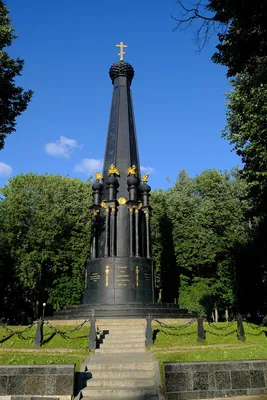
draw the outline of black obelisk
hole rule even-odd
[[[131,92],[130,88],[134,74],[133,66],[123,60],[123,46],[121,42],[121,60],[111,66],[109,73],[114,87],[104,163],[103,174],[96,173],[96,178],[92,186],[93,192],[93,205],[91,209],[92,220],[91,257],[87,264],[86,288],[84,294],[84,304],[109,304],[150,303],[154,301],[154,277],[151,256],[150,223],[150,213],[149,198],[151,189],[147,182],[147,174],[140,179],[140,169],[134,116]]]

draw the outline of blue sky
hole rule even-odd
[[[153,188],[168,187],[167,176],[174,182],[179,171],[183,168],[192,176],[207,168],[228,169],[241,163],[239,158],[231,152],[229,143],[220,137],[225,123],[225,94],[229,89],[224,68],[211,62],[210,58],[214,51],[216,38],[212,39],[201,53],[196,52],[192,29],[185,32],[173,31],[175,24],[170,15],[178,15],[177,0],[137,0],[133,1],[117,0],[92,1],[88,0],[7,0],[18,38],[9,50],[11,57],[22,57],[25,61],[23,76],[17,81],[26,89],[34,89],[34,97],[26,112],[18,118],[17,131],[7,138],[4,150],[0,151],[0,186],[6,183],[10,176],[29,172],[68,175],[86,180],[101,163],[104,153],[112,93],[112,86],[108,73],[111,64],[118,60],[116,44],[122,41],[128,45],[125,60],[131,63],[136,71],[132,87],[141,165],[151,170],[150,183]]]

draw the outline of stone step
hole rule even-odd
[[[96,348],[95,353],[99,354],[116,353],[124,353],[122,352],[131,353],[144,353],[145,351],[145,347],[138,347],[136,348],[109,348],[97,349]]]
[[[142,326],[130,325],[129,326],[125,325],[121,325],[113,326],[106,324],[100,324],[95,326],[101,330],[108,330],[113,332],[122,331],[145,331],[146,327]]]
[[[102,369],[95,369],[93,365],[92,367],[87,373],[86,371],[86,376],[88,376],[93,379],[98,378],[105,379],[103,378],[111,379],[115,379],[122,378],[120,379],[131,378],[154,378],[155,374],[153,368],[146,370],[142,369],[142,370],[133,369],[125,370],[110,369],[106,370]]]
[[[87,381],[87,387],[117,387],[115,388],[122,387],[153,387],[155,384],[155,380],[152,378],[140,378],[134,379],[128,378],[124,379],[120,378],[116,379],[96,379],[94,378]]]
[[[88,363],[86,367],[89,372],[94,371],[100,370],[101,371],[108,371],[106,370],[113,371],[119,371],[126,370],[128,371],[133,370],[144,371],[153,370],[154,372],[154,363],[152,362],[141,362],[143,363],[130,362],[124,363],[126,362],[120,363],[121,362],[116,363],[108,362],[102,362],[98,363]]]
[[[105,341],[104,343],[100,344],[100,349],[117,348],[121,349],[130,348],[145,348],[145,342],[143,339],[143,342],[136,342],[138,343],[132,342],[127,343],[113,342],[107,342]]]
[[[136,319],[132,318],[128,319],[117,319],[114,318],[110,319],[97,319],[96,321],[96,325],[100,325],[117,326],[123,326],[121,325],[127,326],[131,325],[142,326],[146,326],[146,320],[144,319]]]
[[[103,343],[125,343],[136,342],[134,343],[140,342],[144,342],[145,338],[141,336],[126,337],[114,336],[106,335],[104,339],[103,338]],[[103,345],[101,344],[100,344],[101,346]]]
[[[156,395],[140,395],[134,396],[134,397],[130,395],[131,396],[125,396],[122,398],[129,400],[158,400],[158,396]],[[91,400],[94,398],[92,397],[85,396],[84,398],[83,396],[83,400]],[[97,400],[107,400],[107,398],[105,397],[99,396],[101,397],[97,397]],[[116,396],[111,397],[110,395],[110,398],[116,399],[120,398]]]
[[[122,332],[111,332],[107,334],[106,333],[104,337],[105,339],[110,338],[136,338],[145,337],[145,332],[129,332],[126,334],[125,334]]]
[[[116,335],[127,336],[132,334],[137,335],[145,335],[145,329],[140,329],[135,327],[134,329],[130,328],[124,329],[121,327],[117,329],[111,329],[107,328],[101,329],[100,327],[100,331],[104,331],[104,334],[107,335]]]
[[[92,399],[97,398],[101,396],[107,399],[107,398],[112,397],[126,399],[126,398],[131,396],[150,395],[156,395],[156,391],[155,387],[122,387],[124,388],[118,387],[112,387],[114,388],[106,387],[101,387],[97,388],[93,387],[87,387],[83,389],[83,398],[88,396],[88,397]]]

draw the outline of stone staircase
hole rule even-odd
[[[145,351],[145,320],[135,320],[124,319],[120,320],[101,320],[97,322],[98,329],[105,332],[103,342],[100,346],[90,358],[87,368],[86,379],[87,379],[86,386],[82,391],[82,395],[85,400],[94,399],[106,399],[149,400],[154,400],[158,399],[155,375],[155,361],[152,355]]]

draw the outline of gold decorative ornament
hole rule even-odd
[[[111,210],[114,214],[116,211],[116,207],[114,205],[112,208],[111,206]]]
[[[109,271],[109,266],[106,266],[105,272],[106,274],[106,288],[108,286],[109,282],[109,273],[110,269]]]
[[[135,214],[138,214],[139,212],[139,208],[135,208]]]
[[[96,171],[94,172],[96,180],[100,180],[103,179],[103,175],[100,173]]]
[[[138,207],[138,209],[141,209],[143,205],[141,201],[140,200]]]
[[[130,213],[133,213],[134,208],[131,206],[128,207]]]
[[[137,265],[135,270],[136,274],[136,287],[140,286],[139,285],[139,268]]]
[[[91,213],[93,217],[95,217],[99,214],[99,210],[97,209],[93,210],[92,209]]]
[[[117,54],[120,56],[120,61],[123,61],[123,56],[125,55],[124,48],[127,48],[127,45],[123,45],[125,44],[122,42],[119,43],[121,44],[116,44],[116,47],[120,48],[120,53]]]
[[[149,210],[145,210],[144,213],[147,218],[149,215]]]
[[[147,182],[148,180],[149,174],[147,173],[145,174],[141,177],[141,181],[143,182]]]
[[[118,199],[118,203],[121,205],[122,205],[126,204],[127,200],[125,197],[121,197]]]
[[[136,175],[137,173],[137,169],[136,165],[133,165],[127,169],[126,174],[129,175]]]
[[[107,208],[107,207],[104,201],[103,200],[100,204],[101,207],[103,208]]]
[[[119,170],[116,168],[114,164],[111,164],[108,171],[108,175],[112,175],[111,174],[115,175],[120,176]]]

